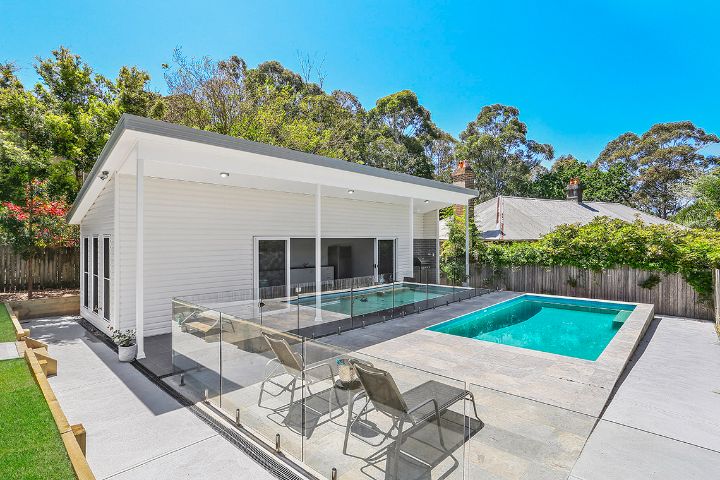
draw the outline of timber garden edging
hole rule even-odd
[[[53,375],[57,373],[57,361],[49,356],[47,344],[31,338],[30,331],[21,325],[14,311],[6,301],[3,306],[7,311],[15,328],[18,350],[25,359],[28,366],[47,403],[57,427],[76,476],[78,480],[96,480],[85,457],[86,441],[86,432],[81,424],[70,425],[47,379],[47,375]]]

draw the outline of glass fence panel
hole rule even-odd
[[[304,344],[305,378],[308,388],[304,390],[303,462],[322,477],[331,478],[334,468],[338,478],[361,479],[462,479],[464,474],[465,424],[469,420],[465,414],[465,403],[470,397],[462,381],[317,341],[306,340]]]
[[[176,299],[172,303],[173,314],[172,331],[172,363],[173,375],[168,380],[174,388],[187,398],[197,402],[207,400],[218,406],[220,402],[220,384],[221,380],[220,371],[220,340],[222,329],[222,316],[221,312]]]
[[[481,421],[480,428],[474,432],[470,431],[467,453],[467,478],[522,479],[564,479],[568,478],[596,421],[592,416],[470,383],[468,387],[476,402],[478,415]],[[468,416],[474,413],[469,409]]]
[[[234,316],[223,323],[222,350],[222,384],[221,407],[225,414],[271,446],[279,442],[280,451],[302,462],[302,435],[295,418],[301,409],[302,395],[302,364],[300,357],[302,350],[302,339],[296,335],[297,325],[291,320],[297,318],[287,302],[277,301],[266,301],[263,306],[263,324],[261,325],[258,317],[246,318]]]

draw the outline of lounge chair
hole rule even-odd
[[[400,449],[403,438],[403,427],[407,422],[414,426],[425,421],[436,423],[441,447],[447,451],[443,438],[440,415],[460,400],[470,400],[473,406],[475,418],[479,419],[474,398],[471,392],[433,380],[428,381],[401,394],[390,372],[357,362],[352,362],[364,391],[357,393],[349,404],[343,452],[347,454],[347,445],[352,426],[361,416],[375,410],[390,417],[392,425],[382,439],[380,444],[390,437],[395,439],[395,453],[391,478],[397,478]],[[353,418],[353,404],[364,396],[366,401],[359,413]],[[397,437],[392,437],[392,430],[397,430]],[[388,453],[388,469],[390,457]]]
[[[210,310],[200,311],[196,310],[183,318],[181,317],[178,321],[181,331],[190,333],[195,332],[201,332],[205,337],[213,331],[219,331],[222,324],[231,326],[233,332],[235,332],[235,326],[232,317],[214,310]]]
[[[266,383],[270,383],[282,389],[277,394],[267,393],[275,397],[286,391],[290,391],[290,408],[293,404],[298,381],[301,389],[307,388],[308,392],[313,395],[310,386],[315,383],[328,379],[332,380],[332,388],[339,406],[340,402],[335,385],[335,375],[329,363],[323,362],[310,366],[306,366],[301,355],[293,352],[286,339],[279,335],[261,332],[276,358],[271,359],[266,366],[266,373],[262,383],[258,400],[258,405],[260,407]],[[278,371],[281,366],[286,374],[293,378],[285,385],[274,382],[273,378],[280,375]],[[328,394],[328,414],[332,415],[332,396]],[[327,369],[327,375],[323,376],[314,373],[321,369]]]

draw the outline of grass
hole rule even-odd
[[[76,478],[62,440],[49,408],[24,359],[16,359],[0,361],[0,472],[3,480],[70,480]]]
[[[16,338],[16,333],[7,310],[4,305],[5,304],[0,303],[0,342],[14,342]]]

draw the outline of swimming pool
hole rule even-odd
[[[397,283],[393,285],[387,285],[357,289],[352,292],[348,291],[333,293],[322,293],[320,309],[348,315],[358,316],[430,300],[445,296],[450,296],[455,292],[464,291],[469,289],[454,288],[449,286],[435,285],[427,285],[411,283]],[[316,300],[313,294],[298,300],[294,300],[289,303],[312,307],[316,307]]]
[[[456,318],[427,328],[429,330],[469,338],[589,360],[596,360],[634,309],[635,305],[527,294]]]

